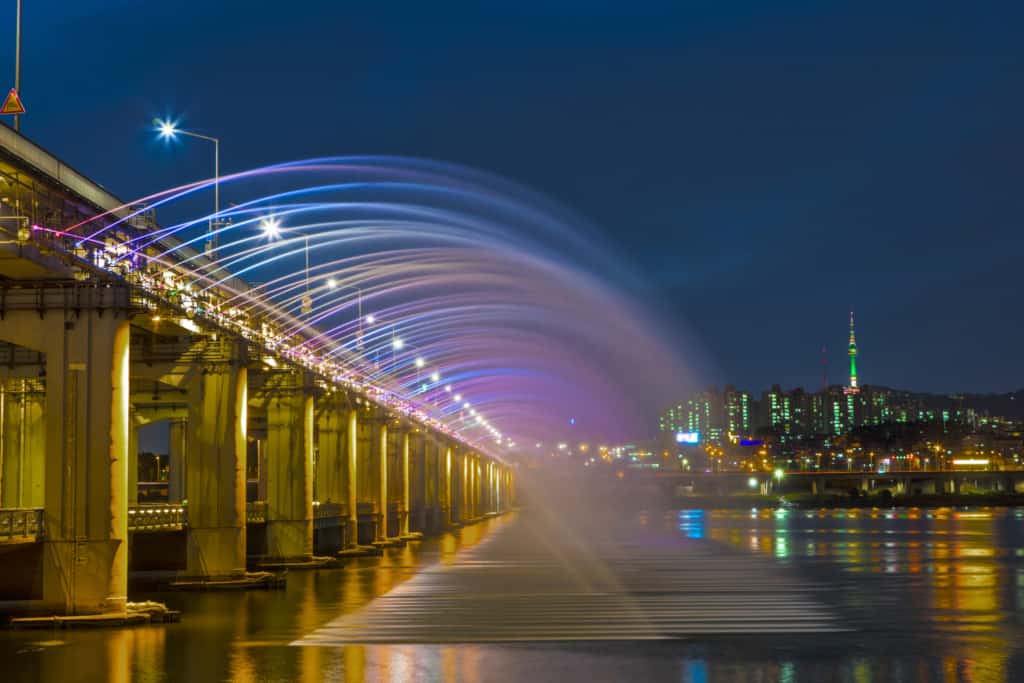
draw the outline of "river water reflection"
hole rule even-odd
[[[345,681],[646,680],[751,682],[756,681],[1024,681],[1024,510],[935,510],[891,511],[847,510],[676,511],[641,514],[608,526],[608,534],[624,534],[679,554],[680,562],[695,548],[729,557],[760,556],[796,575],[848,630],[842,633],[779,635],[759,633],[647,642],[588,642],[346,645],[334,647],[297,647],[290,644],[401,585],[429,564],[450,562],[469,551],[477,562],[486,562],[487,544],[471,550],[503,525],[523,524],[525,514],[509,516],[353,563],[342,569],[290,574],[286,591],[194,594],[173,593],[138,596],[162,600],[184,612],[183,623],[118,631],[0,632],[3,681],[234,681],[341,680]]]

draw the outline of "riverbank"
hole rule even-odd
[[[902,495],[884,491],[853,496],[846,494],[835,494],[785,493],[780,496],[751,494],[715,495],[679,495],[670,500],[672,506],[700,509],[739,509],[792,507],[801,509],[927,507],[1024,507],[1024,494],[1001,492],[978,492],[954,494],[950,493]]]

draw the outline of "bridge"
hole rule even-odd
[[[495,454],[464,437],[416,403],[355,371],[343,348],[319,355],[309,342],[317,331],[240,279],[223,272],[202,293],[189,289],[200,274],[218,267],[205,255],[162,232],[150,213],[132,208],[27,139],[0,125],[0,609],[63,615],[124,611],[130,570],[168,571],[179,586],[238,586],[255,579],[246,568],[315,567],[332,558],[356,555],[507,511],[516,497],[515,470]],[[139,503],[138,428],[161,420],[169,423],[169,464],[166,503]],[[104,229],[101,239],[88,240],[70,230],[86,221]],[[146,248],[134,253],[126,245],[147,234]],[[242,298],[250,304],[245,310],[231,304]],[[285,336],[284,329],[302,329],[301,335]]]

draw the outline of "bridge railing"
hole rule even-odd
[[[43,536],[43,508],[0,508],[0,542],[23,541],[39,541]]]
[[[314,527],[318,529],[335,526],[340,526],[345,515],[343,505],[340,503],[313,501]]]
[[[183,505],[171,504],[145,504],[128,507],[128,530],[135,532],[181,530],[186,524],[186,509]]]

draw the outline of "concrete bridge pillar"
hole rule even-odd
[[[136,421],[136,411],[134,406],[129,405],[129,431],[128,454],[128,505],[133,506],[138,504],[139,494],[139,490],[138,486],[139,476],[138,425]]]
[[[170,503],[180,503],[187,499],[187,491],[185,487],[187,476],[185,471],[186,463],[187,422],[183,419],[171,419],[169,423],[169,465],[168,488],[168,499]]]
[[[480,455],[476,454],[474,457],[473,485],[474,497],[474,517],[479,518],[483,513],[483,495],[484,491],[483,482],[483,466]]]
[[[299,561],[312,558],[313,530],[312,492],[313,477],[314,409],[310,377],[294,377],[289,386],[270,398],[267,405],[267,546],[270,561]]]
[[[443,528],[450,528],[452,521],[453,510],[452,501],[452,478],[453,474],[452,459],[452,449],[450,445],[444,443],[444,457],[441,466],[441,489],[439,493],[441,501],[441,517]]]
[[[123,611],[127,600],[127,469],[129,426],[129,323],[116,309],[93,306],[95,293],[85,292],[80,313],[21,311],[7,311],[0,323],[0,339],[45,354],[45,408],[41,414],[33,400],[17,408],[25,436],[19,455],[20,504],[40,504],[44,507],[41,585],[43,607],[56,612],[74,614],[104,611]],[[105,305],[117,305],[123,290],[104,289]],[[11,438],[5,423],[3,440]],[[37,463],[45,467],[38,473]]]
[[[326,401],[317,407],[317,452],[315,474],[315,499],[321,503],[347,504],[346,471],[347,421],[345,411],[332,401]]]
[[[193,578],[226,578],[244,575],[246,563],[246,522],[245,493],[248,378],[244,347],[233,350],[235,360],[198,371],[188,382],[188,409],[186,447],[189,462],[186,470],[185,485],[188,495],[187,576]]]
[[[45,390],[40,380],[11,379],[0,381],[0,507],[15,508],[33,507],[40,508],[44,506],[46,443],[45,409],[46,399]]]
[[[347,463],[346,498],[348,513],[348,524],[346,538],[346,547],[356,547],[358,543],[358,479],[360,463],[359,458],[359,449],[358,414],[356,409],[352,408],[347,413],[346,447]]]
[[[373,454],[377,471],[376,511],[378,518],[375,541],[382,542],[387,540],[388,536],[388,428],[386,420],[381,420],[377,428]]]
[[[398,509],[398,517],[399,529],[397,534],[401,537],[408,536],[410,532],[409,526],[410,506],[410,434],[408,430],[404,430],[401,434],[401,444],[400,463],[402,484],[400,491],[400,499]]]
[[[463,452],[461,455],[461,464],[459,478],[459,496],[458,517],[460,522],[465,523],[470,517],[469,505],[470,457],[468,453]]]
[[[436,503],[436,482],[435,451],[434,446],[423,432],[418,431],[413,438],[410,465],[410,504],[411,508],[410,529],[417,532],[423,532],[427,530],[427,509]]]

